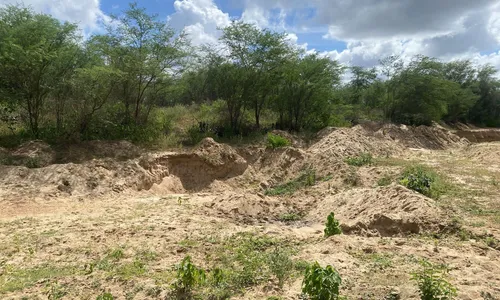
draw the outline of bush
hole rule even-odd
[[[416,272],[411,274],[413,280],[417,282],[421,300],[436,300],[453,299],[456,295],[456,288],[446,280],[446,276],[448,272],[447,268],[441,266],[437,267],[426,261],[421,261],[422,269]]]
[[[369,153],[361,153],[359,156],[349,157],[345,159],[345,162],[349,165],[354,166],[358,166],[358,167],[366,165],[372,164],[373,160],[373,158],[371,154]]]
[[[289,251],[287,251],[279,247],[276,247],[273,252],[269,253],[268,264],[271,272],[278,280],[278,286],[281,290],[288,279],[289,280],[294,271],[294,262],[290,259],[290,255]]]
[[[96,300],[113,300],[114,298],[112,294],[110,293],[104,293],[102,294],[98,296],[97,296]]]
[[[439,178],[437,173],[425,167],[417,165],[418,166],[411,166],[406,168],[403,173],[400,180],[400,184],[406,187],[424,195],[433,198],[438,198],[440,193],[436,185]]]
[[[326,226],[324,230],[324,233],[326,237],[328,237],[334,235],[342,234],[342,231],[339,224],[339,221],[335,219],[334,213],[332,211],[327,218]]]
[[[176,276],[176,281],[173,286],[178,298],[189,298],[190,295],[192,295],[193,290],[196,286],[204,283],[206,278],[204,270],[198,268],[191,263],[191,256],[186,256],[182,261],[176,268],[177,271]]]
[[[284,147],[291,145],[291,142],[287,139],[281,136],[270,133],[267,136],[267,143],[270,148],[274,149]]]
[[[333,267],[329,265],[325,268],[323,268],[316,262],[307,268],[304,279],[302,285],[302,293],[308,296],[312,300],[334,300],[339,298],[339,288],[341,284],[341,278],[339,274]]]

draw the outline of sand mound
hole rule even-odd
[[[434,126],[422,126],[414,127],[402,125],[389,124],[385,124],[371,133],[375,136],[382,139],[394,141],[406,147],[414,148],[437,149],[447,149],[451,147],[457,147],[469,144],[468,140],[460,137],[452,132],[442,127],[436,125]],[[365,126],[366,130],[370,130],[369,127]]]
[[[487,163],[491,165],[496,164],[500,164],[500,142],[492,142],[494,143],[477,144],[473,144],[463,150],[466,157],[475,161]]]
[[[10,164],[15,165],[23,165],[31,167],[41,167],[46,166],[54,162],[56,155],[51,146],[46,143],[42,141],[34,140],[36,141],[30,141],[21,145],[12,151],[9,155]]]
[[[206,207],[217,211],[225,217],[247,224],[252,224],[258,221],[270,221],[278,219],[280,215],[289,211],[284,205],[282,200],[277,198],[266,197],[262,195],[250,194],[249,193],[241,194],[230,193],[219,196],[212,202],[206,204]]]
[[[342,159],[349,156],[354,156],[364,152],[370,153],[375,156],[383,156],[404,150],[403,148],[390,140],[373,136],[371,132],[358,125],[352,128],[332,128],[326,129],[319,133],[321,139],[312,145],[308,150],[312,155],[318,155],[327,156],[333,158]]]
[[[330,212],[334,212],[336,217],[341,222],[344,233],[352,233],[372,235],[391,236],[416,233],[439,228],[439,224],[443,219],[441,213],[432,200],[403,187],[394,185],[373,189],[354,189],[332,196],[327,196],[323,201],[319,201],[310,213],[310,217],[316,222],[324,222]]]
[[[89,160],[79,164],[72,163],[51,165],[43,168],[35,169],[29,169],[25,167],[2,167],[0,174],[0,184],[6,187],[14,187],[21,193],[28,195],[36,195],[42,197],[43,195],[58,196],[62,194],[77,196],[90,195],[99,195],[110,192],[121,192],[127,190],[133,190],[137,191],[150,189],[153,185],[162,183],[166,177],[170,177],[168,181],[172,191],[199,191],[209,187],[216,180],[223,180],[243,174],[248,166],[245,160],[240,156],[230,146],[218,144],[211,139],[205,139],[193,153],[163,153],[156,155],[146,155],[140,158],[121,161],[111,158]]]

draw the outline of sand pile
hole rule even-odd
[[[216,210],[220,215],[247,224],[252,224],[259,221],[270,221],[277,220],[279,216],[289,211],[289,210],[283,203],[282,199],[269,197],[261,195],[247,193],[243,194],[227,193],[217,197],[214,201],[206,204],[205,207]]]
[[[439,225],[444,219],[441,212],[432,200],[400,186],[393,185],[374,189],[352,189],[326,198],[318,202],[309,214],[310,218],[316,222],[324,223],[329,213],[334,212],[336,217],[340,222],[345,233],[387,236],[396,236],[439,229]]]
[[[482,144],[473,144],[468,147],[463,149],[464,155],[468,158],[479,162],[483,162],[492,165],[496,164],[500,164],[500,145],[499,141],[494,143]]]
[[[394,141],[406,147],[414,148],[437,149],[447,149],[451,147],[457,147],[469,144],[468,140],[460,137],[452,132],[442,127],[436,125],[434,126],[421,126],[415,127],[402,125],[388,124],[384,124],[380,128],[374,127],[364,126],[367,131],[372,133],[377,138]]]

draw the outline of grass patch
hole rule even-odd
[[[290,195],[294,193],[299,189],[315,185],[316,183],[316,173],[314,169],[309,168],[304,171],[295,179],[268,189],[265,192],[265,194],[271,196],[286,195],[286,194]]]
[[[294,213],[287,213],[280,215],[279,220],[283,222],[291,222],[298,221],[302,219],[302,217],[300,214]]]
[[[30,287],[42,280],[49,280],[78,275],[82,273],[77,267],[71,266],[66,266],[62,267],[44,264],[35,268],[26,268],[20,269],[9,266],[5,266],[3,274],[0,277],[0,294],[22,290]]]
[[[361,153],[360,155],[346,158],[345,161],[348,165],[360,167],[365,165],[369,165],[373,163],[373,156],[369,153]]]
[[[296,278],[303,270],[303,261],[296,261],[292,258],[297,252],[296,245],[287,240],[272,237],[265,235],[259,235],[251,233],[238,233],[226,239],[218,249],[212,255],[209,260],[214,262],[213,270],[217,269],[220,274],[216,291],[217,290],[220,294],[222,286],[226,294],[232,295],[241,293],[247,288],[271,281],[275,282],[278,288],[282,288],[291,278]],[[212,290],[216,287],[212,286]]]

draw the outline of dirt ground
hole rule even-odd
[[[117,299],[174,299],[170,292],[175,276],[175,265],[189,254],[196,265],[205,269],[208,275],[215,267],[226,268],[240,277],[244,271],[236,272],[244,260],[277,247],[288,249],[296,267],[282,289],[277,286],[275,277],[266,270],[256,269],[238,291],[232,291],[231,299],[300,299],[302,278],[301,265],[318,261],[322,266],[333,265],[342,277],[341,294],[350,299],[393,299],[388,295],[398,295],[400,299],[419,299],[417,286],[410,274],[420,268],[419,261],[424,259],[435,264],[446,264],[450,269],[449,280],[458,290],[458,299],[500,299],[500,142],[471,143],[443,128],[433,127],[408,128],[403,126],[367,124],[353,128],[324,129],[308,147],[301,141],[288,148],[270,149],[263,144],[236,148],[207,139],[189,151],[147,153],[125,142],[74,146],[62,154],[38,141],[17,149],[0,151],[13,155],[16,166],[0,165],[0,299],[94,299],[106,291]],[[431,199],[399,185],[397,180],[405,166],[423,164],[437,171],[447,182],[447,188],[439,199]],[[269,192],[309,170],[314,170],[314,183],[277,196]],[[325,221],[331,211],[340,221],[344,234],[325,238],[323,232]],[[345,159],[369,152],[374,158],[372,163],[361,167],[349,166]],[[204,294],[208,288],[202,287],[197,291],[202,299],[215,299]],[[242,246],[249,244],[262,246],[253,252]]]

